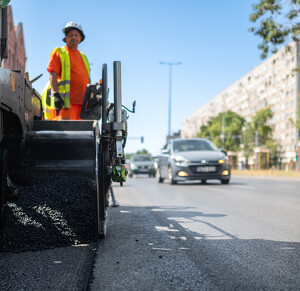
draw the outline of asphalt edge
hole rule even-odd
[[[81,258],[72,277],[72,280],[70,281],[65,282],[61,287],[60,285],[60,290],[88,290],[89,286],[90,279],[92,275],[92,273],[95,257],[97,250],[98,242],[99,241],[91,243],[89,245],[83,248],[83,250],[81,254]]]

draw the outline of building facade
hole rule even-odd
[[[10,70],[14,70],[19,71],[23,74],[25,74],[25,67],[26,61],[25,48],[22,22],[15,26],[13,22],[12,7],[8,5],[7,9],[8,17],[7,16],[8,22],[8,29],[7,52],[7,58],[3,60],[3,67]]]
[[[291,120],[296,121],[299,113],[300,76],[292,70],[300,66],[300,43],[293,42],[288,46],[292,47],[290,53],[284,48],[277,52],[225,90],[216,96],[183,121],[181,131],[181,138],[196,136],[200,129],[201,125],[205,125],[209,119],[216,116],[221,112],[225,112],[229,110],[242,115],[248,123],[256,112],[269,106],[274,114],[273,118],[269,121],[269,125],[273,126],[273,137],[277,142],[280,147],[283,163],[293,163],[299,150],[299,138],[297,129]]]

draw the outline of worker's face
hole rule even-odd
[[[67,35],[66,34],[65,40],[68,46],[73,49],[77,49],[78,46],[82,39],[82,37],[78,30],[74,29],[75,30],[70,30]]]

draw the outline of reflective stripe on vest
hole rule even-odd
[[[52,120],[54,116],[54,112],[55,110],[50,107],[47,103],[50,104],[51,100],[51,89],[50,82],[49,80],[43,90],[41,97],[42,99],[42,104],[44,116],[45,121],[46,120]]]

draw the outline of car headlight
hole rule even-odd
[[[229,160],[227,156],[226,157],[222,157],[224,158],[218,160],[218,163],[221,164],[228,164]]]
[[[131,164],[130,167],[131,171],[132,170],[138,169],[137,168],[135,164]]]
[[[172,158],[175,163],[175,164],[179,166],[184,165],[190,162],[189,161],[189,160],[186,159],[180,156],[175,156]]]

